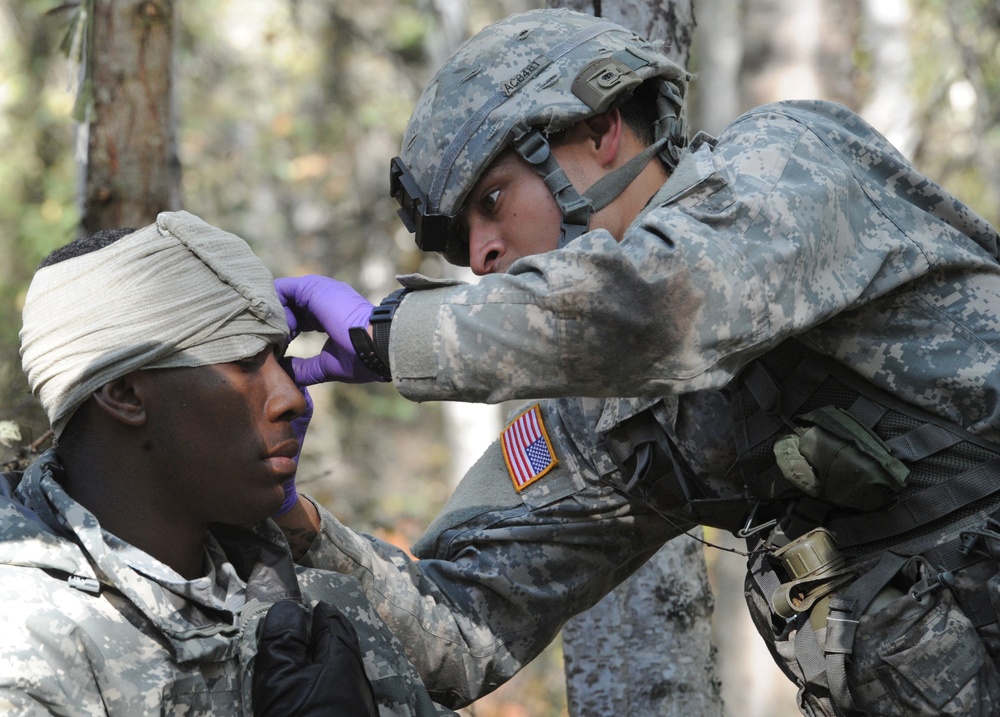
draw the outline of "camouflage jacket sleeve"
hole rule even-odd
[[[73,640],[73,625],[61,624],[64,634],[50,633],[40,630],[30,632],[17,630],[6,632],[4,640],[18,649],[4,650],[4,668],[0,686],[0,714],[30,717],[44,717],[55,714],[70,717],[103,717],[108,714],[93,666],[87,662],[88,653]],[[49,627],[58,622],[69,623],[53,617]],[[117,668],[125,668],[124,662]]]
[[[28,717],[47,717],[54,714],[77,717],[102,717],[107,715],[93,674],[81,665],[65,660],[61,662],[62,669],[56,670],[51,667],[51,655],[46,654],[44,649],[36,650],[21,649],[15,660],[8,663],[5,670],[4,683],[0,688],[0,714]],[[5,640],[21,639],[20,635],[7,634]],[[69,685],[73,686],[71,690],[64,689]]]
[[[117,665],[96,666],[90,659],[93,655],[81,642],[87,634],[75,624],[79,606],[70,596],[59,604],[47,587],[58,582],[37,571],[0,565],[0,574],[4,587],[4,636],[0,656],[0,714],[39,717],[54,714],[78,717],[102,717],[108,713],[107,703],[100,686],[97,672],[101,669],[124,669],[126,657]],[[26,578],[27,573],[38,573],[42,576]]]
[[[24,673],[24,680],[20,685],[0,687],[0,714],[27,717],[48,717],[54,714],[77,717],[103,717],[106,713],[101,705],[100,696],[96,689],[88,689],[87,700],[80,703],[74,699],[68,699],[57,692],[51,692],[45,683],[56,684],[58,676],[37,673],[38,663],[37,658],[32,664],[36,665]]]
[[[484,277],[478,284],[413,292],[404,299],[393,321],[390,350],[394,380],[401,393],[414,400],[449,399],[490,402],[538,396],[656,396],[722,387],[744,363],[786,339],[904,288],[934,269],[964,271],[995,259],[997,236],[988,224],[910,166],[880,135],[847,109],[826,103],[784,103],[760,108],[736,120],[716,141],[697,137],[675,172],[618,244],[606,231],[591,231],[560,250],[521,259],[505,274]]]
[[[548,473],[516,492],[499,442],[492,444],[466,476],[442,513],[414,548],[421,561],[382,541],[350,531],[324,511],[321,537],[315,542],[304,562],[310,566],[335,570],[357,577],[375,608],[402,643],[435,700],[452,707],[462,706],[498,687],[535,656],[553,639],[568,618],[594,604],[650,557],[667,540],[689,524],[669,525],[660,517],[620,496],[606,481],[617,479],[610,459],[602,451],[579,444],[582,436],[596,441],[596,436],[580,432],[580,425],[593,425],[580,401],[542,403],[541,410],[555,464]]]

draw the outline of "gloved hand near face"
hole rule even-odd
[[[364,366],[358,357],[349,337],[349,329],[356,326],[367,327],[374,306],[346,283],[318,275],[310,275],[301,277],[276,279],[275,286],[280,300],[284,307],[292,338],[306,331],[323,331],[329,337],[318,355],[307,358],[291,358],[295,382],[304,386],[331,381],[363,383],[383,380],[379,376]]]

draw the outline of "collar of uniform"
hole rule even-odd
[[[699,133],[692,141],[690,146],[684,150],[680,160],[666,181],[643,208],[632,223],[638,224],[650,210],[681,198],[712,179],[721,180],[711,156],[714,140],[704,133]]]
[[[18,489],[26,506],[35,511],[54,530],[70,532],[71,538],[55,537],[57,542],[46,561],[54,568],[56,562],[77,561],[60,569],[73,575],[96,578],[101,584],[101,592],[92,599],[105,601],[104,591],[111,589],[122,594],[167,640],[178,662],[225,660],[236,654],[239,625],[236,616],[205,609],[190,601],[184,601],[179,607],[168,588],[136,571],[106,543],[104,533],[95,516],[74,500],[63,490],[53,475],[60,467],[53,453],[47,452],[27,471]]]

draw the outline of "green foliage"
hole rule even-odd
[[[7,409],[0,419],[17,419],[26,432],[38,437],[48,425],[29,393],[20,368],[17,333],[20,327],[20,309],[28,279],[40,260],[54,248],[73,238],[78,222],[75,200],[75,172],[72,152],[74,127],[70,119],[73,97],[65,91],[67,66],[58,53],[57,21],[43,14],[52,4],[31,2],[0,5],[0,145],[5,149],[0,168],[0,405]]]
[[[385,40],[387,48],[402,60],[409,62],[421,62],[426,60],[425,44],[431,25],[428,15],[411,6],[401,5],[391,16],[385,30]]]

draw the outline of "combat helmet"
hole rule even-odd
[[[586,231],[591,214],[611,202],[642,170],[655,153],[673,169],[687,140],[683,113],[688,74],[663,53],[661,43],[650,42],[615,23],[560,8],[515,14],[488,27],[459,47],[428,84],[418,101],[405,132],[400,155],[390,162],[390,192],[400,205],[399,214],[421,250],[442,252],[451,264],[469,265],[469,249],[458,219],[467,196],[482,173],[503,150],[512,145],[546,182],[563,214],[561,246]],[[574,188],[551,154],[547,136],[623,103],[641,83],[652,78],[657,85],[655,143],[629,163],[604,177],[581,196]]]

